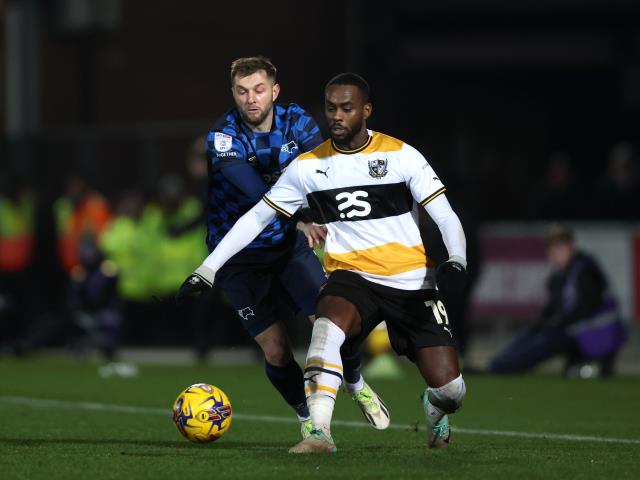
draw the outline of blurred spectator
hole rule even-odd
[[[626,327],[622,321],[616,300],[609,290],[605,276],[593,258],[575,247],[573,232],[569,228],[557,224],[550,227],[547,235],[548,259],[555,268],[548,282],[549,299],[537,322],[518,336],[490,362],[490,371],[494,373],[514,373],[527,371],[544,361],[557,355],[564,355],[566,359],[565,375],[569,377],[585,374],[583,367],[592,362],[596,362],[603,377],[614,374],[614,364],[617,353],[626,340]]]
[[[604,176],[597,186],[597,193],[593,207],[598,217],[602,219],[635,220],[640,219],[640,212],[638,208],[640,204],[640,181],[635,153],[631,144],[621,143],[614,146],[609,153],[608,166]]]
[[[577,178],[569,156],[564,152],[553,152],[550,157],[543,182],[537,185],[531,195],[530,213],[533,218],[546,220],[559,219],[577,219],[582,218],[588,213],[585,204],[584,192]]]
[[[119,296],[125,300],[142,301],[149,301],[153,292],[150,286],[156,273],[154,269],[153,261],[148,260],[147,253],[152,252],[153,235],[145,235],[141,219],[144,206],[144,200],[142,194],[134,190],[123,193],[116,205],[115,215],[101,237],[100,245],[106,257],[115,263],[119,273],[118,292]]]
[[[90,189],[88,182],[84,177],[78,174],[71,174],[66,178],[65,194],[54,202],[54,211],[56,220],[58,240],[58,251],[62,267],[66,273],[70,273],[73,268],[79,264],[78,254],[81,241],[87,236],[97,240],[108,223],[111,217],[111,211],[104,197],[99,193]]]
[[[99,238],[109,222],[111,213],[106,201],[102,195],[90,189],[85,178],[77,174],[71,174],[66,178],[65,193],[54,202],[52,211],[56,226],[56,242],[59,263],[67,277],[60,295],[64,300],[36,318],[23,335],[6,345],[4,349],[19,355],[27,355],[49,345],[62,343],[80,353],[97,348],[109,362],[113,357],[117,348],[121,323],[121,315],[116,294],[116,272],[105,263],[98,245]],[[23,286],[23,291],[30,296],[34,296],[33,279]],[[53,288],[47,284],[47,290]]]
[[[156,294],[163,295],[173,295],[183,280],[190,272],[207,254],[206,246],[203,240],[206,236],[204,224],[200,222],[192,228],[184,229],[184,225],[190,225],[202,218],[202,206],[199,200],[193,196],[187,194],[183,180],[175,175],[167,175],[159,180],[155,202],[145,208],[143,216],[145,227],[150,234],[153,229],[156,236],[155,247],[157,251],[156,263],[157,272],[163,272],[155,280]]]
[[[87,237],[80,243],[79,258],[80,264],[72,269],[68,292],[68,304],[73,323],[82,333],[80,342],[75,346],[81,350],[97,348],[106,360],[113,361],[120,339],[122,324],[122,305],[117,293],[117,268],[113,262],[104,259],[101,252],[93,239]]]
[[[116,292],[117,270],[113,262],[105,261],[94,239],[85,235],[78,246],[77,259],[79,263],[72,268],[66,290],[67,302],[60,311],[48,312],[36,318],[24,335],[10,344],[12,353],[19,355],[33,354],[40,349],[61,342],[76,353],[85,354],[97,349],[105,361],[112,361],[119,345],[122,322],[121,304]]]
[[[195,229],[203,230],[206,220],[207,189],[208,181],[208,163],[206,157],[205,137],[202,136],[195,139],[189,146],[186,153],[186,164],[190,186],[189,191],[195,195],[193,198],[200,200],[200,207],[201,211],[199,216],[194,216],[190,219],[182,224],[173,225],[169,227],[169,234],[173,236],[177,236]]]
[[[101,245],[107,257],[117,265],[120,278],[118,293],[126,303],[127,330],[130,340],[138,344],[170,342],[180,338],[161,337],[166,332],[175,334],[174,326],[178,324],[177,316],[181,313],[174,308],[167,308],[167,303],[154,301],[154,297],[158,298],[172,297],[178,286],[206,254],[205,228],[202,222],[202,207],[198,199],[187,194],[183,180],[173,174],[160,178],[153,201],[145,204],[142,196],[136,191],[125,192],[118,203],[115,217],[102,236]],[[193,224],[189,229],[182,227]]]
[[[101,237],[101,247],[108,259],[115,263],[119,276],[118,295],[124,304],[125,320],[125,336],[135,343],[143,343],[149,332],[158,332],[147,327],[152,322],[159,322],[164,316],[165,306],[153,301],[152,296],[156,294],[154,283],[156,277],[162,274],[156,258],[156,243],[161,240],[156,228],[145,221],[144,213],[147,208],[142,194],[135,190],[129,190],[122,194],[116,204],[115,216]],[[158,325],[159,329],[164,325]]]
[[[31,189],[10,178],[7,173],[0,173],[0,342],[4,342],[22,333],[30,321],[32,309],[32,300],[29,296],[30,274],[30,268],[34,257],[35,207],[35,195]]]
[[[64,287],[66,300],[49,311],[37,317],[24,335],[13,343],[14,354],[22,355],[32,353],[43,347],[62,342],[83,354],[87,348],[100,348],[106,359],[110,361],[115,350],[115,343],[110,347],[105,349],[102,341],[97,342],[97,333],[103,329],[104,318],[99,318],[95,305],[90,306],[84,303],[87,298],[87,294],[79,295],[79,290],[89,287],[94,295],[103,296],[105,292],[95,291],[99,286],[94,281],[103,259],[97,245],[101,234],[111,218],[111,214],[108,204],[101,194],[90,189],[87,180],[77,172],[67,175],[64,194],[53,203],[53,215],[55,219],[58,257],[60,265],[67,276],[67,281]],[[91,327],[86,320],[90,318],[93,323]],[[111,296],[115,296],[115,287]]]
[[[158,184],[154,201],[144,204],[143,198],[138,192],[132,191],[126,192],[119,201],[114,220],[104,233],[101,244],[108,257],[116,263],[122,277],[119,290],[122,297],[130,300],[146,302],[154,295],[159,296],[172,295],[184,278],[206,253],[204,225],[184,232],[170,232],[177,227],[182,226],[201,216],[201,206],[196,198],[186,195],[183,181],[175,175],[166,175]]]

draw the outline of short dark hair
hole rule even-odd
[[[231,64],[230,73],[232,85],[236,76],[238,76],[242,78],[250,75],[260,70],[265,70],[267,76],[275,82],[277,74],[277,70],[269,58],[262,56],[256,56],[252,57],[244,57],[234,60]]]
[[[547,228],[545,234],[545,240],[548,246],[558,245],[559,244],[573,244],[575,240],[575,236],[573,230],[568,226],[563,224],[557,223],[551,223]]]
[[[366,80],[361,76],[355,73],[349,72],[344,72],[333,77],[325,86],[325,91],[329,86],[336,85],[349,85],[357,87],[360,91],[364,98],[365,103],[369,102],[371,97],[370,87]]]

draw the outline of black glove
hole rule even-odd
[[[436,283],[439,291],[446,297],[452,298],[451,297],[462,293],[466,285],[467,277],[464,258],[454,256],[439,266],[436,271]]]
[[[180,287],[175,297],[177,304],[189,297],[197,297],[207,292],[212,288],[215,276],[215,273],[209,268],[201,265],[186,279]]]

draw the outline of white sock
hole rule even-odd
[[[311,396],[308,400],[308,404],[314,429],[318,429],[324,432],[326,435],[331,436],[330,429],[332,416],[335,403],[335,399],[329,396],[319,394]]]
[[[336,396],[343,379],[343,372],[340,348],[346,337],[345,333],[336,325],[327,318],[321,317],[316,320],[313,327],[312,336],[307,356],[304,374],[305,380],[305,392],[307,396],[307,402],[314,428],[319,429],[330,435],[330,424]]]
[[[349,383],[345,380],[344,384],[346,391],[350,394],[354,394],[360,391],[364,388],[364,380],[362,376],[363,375],[360,375],[359,380],[355,383]]]

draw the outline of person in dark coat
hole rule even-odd
[[[543,309],[537,322],[513,339],[508,346],[494,357],[489,366],[491,372],[500,374],[526,372],[551,357],[562,355],[566,358],[565,376],[582,376],[580,368],[587,364],[596,363],[602,376],[613,375],[616,355],[626,340],[627,330],[619,311],[617,300],[610,291],[607,280],[596,260],[590,255],[577,249],[573,231],[565,226],[556,224],[550,227],[547,234],[548,256],[554,269],[548,281],[548,301]]]

